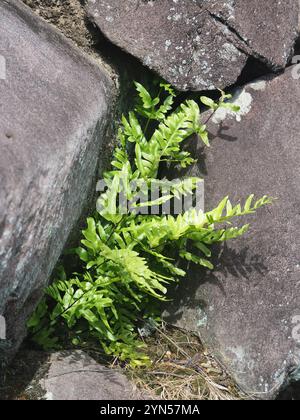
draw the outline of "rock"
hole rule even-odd
[[[148,1],[144,0],[88,0],[86,8],[89,16],[109,40],[140,60],[149,67],[180,90],[208,90],[227,87],[235,83],[243,70],[249,57],[255,57],[275,70],[284,68],[292,54],[293,46],[298,35],[298,2],[291,0],[284,2],[277,0],[270,2],[236,0],[214,1],[183,0],[179,1],[165,0]]]
[[[25,322],[36,305],[71,232],[93,195],[100,153],[103,161],[109,149],[105,138],[107,124],[112,117],[112,107],[115,97],[114,85],[106,71],[78,50],[56,30],[34,14],[19,1],[5,0],[0,2],[0,52],[5,61],[5,78],[0,79],[0,177],[1,181],[0,198],[0,315],[6,318],[6,340],[0,341],[0,362],[14,354],[25,335]]]
[[[181,283],[176,290],[174,303],[168,308],[167,321],[198,332],[204,341],[221,360],[243,390],[259,398],[275,398],[281,388],[285,388],[291,380],[300,381],[300,235],[300,144],[299,140],[300,122],[298,115],[300,104],[300,83],[296,67],[291,67],[281,76],[259,80],[236,92],[235,101],[242,107],[237,119],[226,110],[215,115],[209,124],[209,130],[213,139],[211,148],[205,151],[204,164],[191,170],[195,174],[203,173],[205,180],[205,197],[207,210],[215,207],[225,195],[229,195],[233,203],[244,199],[251,193],[261,196],[267,194],[278,199],[270,206],[262,209],[252,218],[248,217],[243,221],[252,223],[250,231],[246,236],[215,249],[215,272],[192,270],[188,280]],[[198,149],[199,159],[203,160],[203,150]]]
[[[39,381],[40,388],[45,392],[41,399],[56,400],[137,400],[146,398],[121,372],[115,369],[111,369],[99,364],[92,358],[82,351],[66,351],[52,354],[50,358],[48,372]]]
[[[122,372],[122,370],[116,368],[112,369],[100,364],[85,352],[80,350],[72,350],[50,353],[21,349],[9,368],[7,377],[4,386],[0,388],[0,400],[114,400],[126,400],[154,399],[155,396],[139,390]]]
[[[209,0],[209,9],[212,17],[224,25],[232,33],[235,38],[234,44],[237,48],[241,48],[245,53],[254,56],[262,61],[266,61],[269,66],[275,70],[284,68],[291,57],[292,48],[299,34],[298,20],[299,14],[299,5],[297,1],[289,0],[283,3],[279,0],[262,2],[259,0],[254,0],[247,2],[243,0],[226,0],[224,3],[216,0]]]

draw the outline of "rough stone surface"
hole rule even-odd
[[[7,339],[0,342],[0,361],[8,354],[14,353],[24,336],[26,319],[33,309],[66,242],[93,190],[100,152],[105,140],[106,126],[110,118],[115,93],[114,86],[106,72],[72,46],[64,37],[38,17],[19,1],[5,0],[0,2],[0,53],[6,61],[5,77],[0,78],[0,263],[0,315],[6,317]]]
[[[245,0],[226,0],[221,2],[217,0],[208,0],[211,16],[223,23],[232,34],[236,35],[235,46],[255,57],[267,62],[271,67],[277,69],[284,68],[290,56],[292,48],[297,36],[299,29],[298,25],[299,7],[299,2],[294,0],[290,0],[283,2],[280,0],[267,0],[263,2],[259,0],[243,1]]]
[[[81,351],[67,351],[52,354],[49,362],[49,370],[39,381],[40,387],[44,392],[43,399],[54,400],[135,400],[146,398],[123,374],[116,370],[111,369],[101,365],[85,353]]]
[[[290,380],[300,380],[300,233],[300,149],[299,134],[300,82],[292,77],[297,75],[297,67],[292,67],[279,77],[257,81],[236,92],[235,100],[242,108],[237,120],[231,113],[218,112],[210,122],[209,130],[213,139],[211,150],[198,149],[198,156],[203,165],[193,168],[192,172],[204,175],[206,181],[205,194],[207,210],[215,207],[225,195],[229,195],[233,203],[243,199],[252,193],[261,196],[267,194],[278,199],[273,205],[260,210],[257,215],[243,221],[252,223],[250,231],[246,236],[215,249],[215,272],[192,270],[188,280],[183,282],[176,290],[174,303],[168,309],[167,320],[186,328],[198,331],[203,339],[220,358],[244,390],[260,398],[274,398],[281,387],[285,387]]]
[[[154,70],[180,90],[201,90],[223,88],[236,82],[250,56],[257,58],[274,70],[283,69],[291,55],[298,32],[298,2],[294,0],[259,1],[229,0],[220,1],[202,0],[156,0],[152,1],[138,0],[87,0],[87,13],[108,39],[142,61],[145,65]]]

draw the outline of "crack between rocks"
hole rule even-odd
[[[208,10],[207,11],[208,13],[211,18],[218,24],[220,24],[226,28],[232,34],[234,38],[237,38],[240,42],[237,43],[237,44],[232,41],[232,39],[224,34],[227,39],[236,49],[249,58],[252,57],[259,60],[260,61],[264,64],[267,65],[269,64],[265,58],[261,56],[253,50],[247,41],[241,36],[237,30],[230,25],[228,23],[226,20],[216,15],[212,12]],[[245,46],[244,50],[240,44],[241,43]],[[246,64],[244,68],[245,68],[247,64]],[[241,72],[242,73],[243,69]]]
[[[228,24],[228,23],[226,20],[210,11],[208,11],[208,12],[212,19],[213,19],[224,26],[235,36],[249,49],[251,48],[249,44],[239,33],[235,28]],[[242,51],[245,53],[248,55],[249,55],[249,51]]]
[[[279,71],[283,69],[275,64],[271,62],[265,57],[260,54],[252,48],[247,40],[243,38],[243,36],[223,18],[217,15],[209,10],[207,11],[212,19],[219,24],[223,25],[227,29],[229,30],[231,34],[241,42],[245,47],[245,49],[238,45],[234,45],[231,39],[228,40],[240,51],[245,54],[249,57],[253,57],[261,62],[273,71]]]
[[[110,372],[108,368],[105,367],[106,371],[105,373],[103,369],[102,370],[90,369],[81,369],[69,371],[54,375],[48,376],[47,377],[45,380],[49,380],[57,378],[68,375],[71,375],[75,373],[97,373],[102,374],[102,375],[107,373],[111,375],[112,377],[115,373],[114,371]]]

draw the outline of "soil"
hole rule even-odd
[[[50,23],[58,29],[78,47],[83,51],[91,56],[103,66],[104,66],[116,84],[120,89],[120,97],[117,106],[120,115],[129,111],[132,107],[132,98],[135,93],[133,80],[137,80],[143,84],[147,85],[148,80],[152,81],[154,76],[152,72],[144,67],[137,59],[127,54],[107,40],[100,31],[88,18],[84,6],[86,0],[21,0],[28,6],[38,15]]]
[[[98,42],[97,31],[88,20],[83,6],[85,1],[75,0],[22,0],[26,5],[30,7],[40,16],[60,29],[63,34],[75,42],[76,45],[89,53],[94,53],[96,45]]]

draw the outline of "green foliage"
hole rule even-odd
[[[230,224],[234,218],[251,214],[271,201],[267,196],[255,201],[252,194],[243,205],[232,205],[228,197],[224,198],[216,208],[207,213],[192,208],[180,215],[141,215],[138,210],[163,204],[194,191],[201,180],[197,178],[188,178],[175,183],[157,179],[160,162],[176,163],[184,168],[196,161],[188,152],[182,151],[182,145],[192,134],[198,134],[205,145],[209,146],[207,128],[201,121],[200,108],[194,100],[188,100],[171,113],[175,95],[170,85],[160,83],[160,92],[154,99],[141,84],[136,83],[139,101],[134,112],[123,118],[118,134],[119,145],[115,149],[112,170],[104,175],[108,189],[100,195],[98,205],[99,211],[97,215],[87,219],[87,227],[82,233],[81,246],[75,251],[81,262],[81,270],[68,278],[62,269],[56,281],[47,288],[45,297],[40,304],[28,324],[37,343],[47,348],[58,348],[58,331],[64,326],[69,332],[69,337],[75,345],[84,345],[91,337],[99,342],[106,353],[134,366],[141,366],[150,362],[142,350],[144,343],[138,339],[137,324],[156,316],[152,311],[153,301],[166,300],[168,285],[185,275],[185,265],[192,263],[212,270],[210,245],[239,237],[247,231],[249,225],[233,228]],[[222,93],[219,103],[202,96],[200,101],[214,111],[222,107],[230,107],[234,112],[239,109],[227,101],[231,97]],[[142,191],[150,185],[165,188],[169,193],[156,199],[140,199]],[[118,200],[120,193],[133,204],[129,212]],[[133,160],[129,158],[131,143],[134,154]]]

